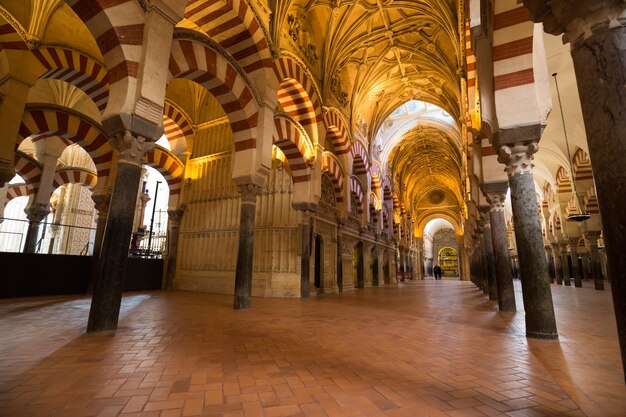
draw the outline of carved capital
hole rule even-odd
[[[91,198],[94,202],[95,208],[97,210],[99,217],[104,217],[107,215],[111,197],[111,193],[107,192],[108,193],[94,193]]]
[[[177,209],[173,210],[168,210],[167,212],[171,227],[175,228],[180,226],[181,221],[187,206],[186,204],[181,204]]]
[[[584,233],[584,235],[585,239],[590,247],[597,247],[598,245],[598,239],[600,238],[601,232],[599,231],[588,231]]]
[[[527,144],[517,144],[510,146],[500,146],[499,151],[498,162],[505,164],[506,166],[505,170],[510,178],[511,177],[526,173],[532,173],[533,161],[534,155],[539,149],[537,142],[531,142]]]
[[[504,205],[506,198],[506,194],[499,192],[494,192],[492,193],[485,193],[486,200],[489,204],[490,212],[497,212],[504,211]]]
[[[33,223],[39,223],[50,213],[50,208],[48,203],[34,203],[27,207],[24,211],[26,214],[29,221]]]
[[[259,193],[261,189],[258,185],[250,183],[245,184],[237,185],[237,189],[240,195],[241,201],[243,203],[252,204],[256,204],[256,198]]]
[[[119,153],[119,162],[127,163],[139,166],[143,166],[143,160],[146,153],[154,149],[154,142],[148,141],[142,136],[133,137],[130,131],[126,130],[124,133],[116,134],[110,137],[111,144]]]

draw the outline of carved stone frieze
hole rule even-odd
[[[290,38],[298,47],[298,48],[303,54],[307,61],[314,65],[317,62],[319,58],[315,44],[312,43],[308,35],[312,30],[305,15],[300,12],[289,13],[287,17],[288,33]]]

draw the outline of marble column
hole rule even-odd
[[[585,238],[587,241],[589,248],[590,259],[591,265],[591,270],[594,281],[594,285],[596,290],[604,290],[604,281],[601,269],[600,261],[600,257],[598,247],[598,239],[600,236],[600,231],[587,231],[585,234]]]
[[[239,239],[235,277],[234,300],[234,309],[245,309],[250,307],[252,290],[253,253],[254,239],[254,232],[256,205],[256,200],[260,189],[258,185],[252,184],[244,184],[237,186],[241,199]]]
[[[36,253],[39,234],[41,227],[41,223],[50,212],[49,205],[44,203],[34,203],[24,210],[29,221],[24,247],[24,253]]]
[[[308,298],[310,295],[310,271],[311,267],[310,263],[311,245],[311,230],[312,210],[301,210],[301,216],[302,220],[301,227],[301,263],[300,267],[301,271],[300,278],[300,294],[301,298]],[[338,286],[340,292],[342,286],[338,277]],[[338,231],[338,240],[340,240],[340,234]],[[338,248],[340,243],[338,242]]]
[[[495,273],[495,268],[491,227],[490,221],[489,206],[480,206],[481,217],[484,225],[484,242],[485,264],[487,275],[487,280],[489,300],[498,300],[497,289],[497,283]]]
[[[108,216],[97,269],[97,274],[88,322],[87,331],[109,330],[117,328],[122,295],[126,273],[126,267],[135,210],[144,154],[153,145],[140,136],[135,137],[127,130],[124,134],[116,135],[110,138],[111,144],[118,152],[117,173],[109,207]]]
[[[567,250],[567,243],[559,243],[559,251],[562,262],[563,282],[565,286],[571,286],[571,282],[572,272],[570,266],[569,258]]]
[[[572,274],[574,279],[575,287],[582,288],[582,272],[580,269],[578,259],[578,251],[577,249],[579,238],[570,238],[569,241],[570,254],[572,263]]]
[[[108,211],[111,197],[111,192],[105,193],[96,193],[92,194],[92,199],[95,204],[95,208],[97,212],[97,222],[90,271],[87,288],[87,293],[92,294],[94,290],[96,280],[101,249],[108,215]]]
[[[498,161],[506,165],[506,171],[508,175],[511,192],[511,203],[513,214],[514,224],[525,313],[526,331],[527,337],[546,339],[556,339],[558,336],[543,241],[543,236],[540,222],[532,168],[533,155],[538,149],[538,145],[535,141],[525,144],[518,143],[510,146],[504,145],[499,148],[499,156]]]
[[[547,259],[548,265],[548,270],[550,278],[550,282],[552,285],[555,281],[556,276],[555,274],[555,270],[554,259],[552,255],[552,248],[549,244],[545,246],[545,251]]]
[[[506,184],[497,183],[497,187],[490,184],[483,184],[483,192],[489,204],[490,222],[491,230],[496,282],[497,286],[497,298],[500,311],[511,312],[516,312],[516,308],[510,257],[507,234],[506,223],[504,215],[504,204],[506,196]]]
[[[378,246],[376,245],[375,244],[372,252],[374,257],[374,259],[372,263],[372,285],[374,286],[378,286],[379,284],[379,253]]]
[[[163,288],[167,289],[172,289],[176,272],[178,248],[180,225],[184,214],[187,207],[186,204],[182,204],[176,210],[168,210],[168,223],[167,250],[166,269]]]
[[[553,259],[555,270],[556,285],[563,285],[563,280],[562,259],[560,253],[559,245],[556,242],[551,244],[552,251],[551,251]]]

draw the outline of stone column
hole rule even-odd
[[[563,282],[565,286],[571,286],[571,272],[570,265],[568,260],[567,243],[559,243],[559,252],[561,259],[563,278]]]
[[[92,193],[92,199],[95,204],[95,208],[97,212],[97,222],[93,250],[90,272],[87,288],[87,293],[92,294],[94,290],[96,280],[101,249],[106,226],[111,195],[110,193]]]
[[[626,281],[622,275],[626,268],[626,252],[622,249],[626,238],[626,223],[623,215],[626,211],[626,201],[623,197],[626,192],[626,171],[615,167],[623,167],[626,153],[626,119],[624,115],[626,67],[626,4],[621,0],[612,0],[585,2],[571,2],[564,0],[534,0],[527,3],[531,17],[536,21],[544,21],[544,30],[554,35],[565,33],[564,40],[572,43],[571,50],[587,137],[590,159],[593,167],[597,196],[602,222],[607,263],[607,273],[610,280],[623,364],[626,373]]]
[[[489,300],[498,300],[497,289],[497,284],[495,272],[494,253],[493,251],[492,236],[490,220],[489,206],[480,206],[481,217],[484,225],[484,242],[485,264],[487,275]]]
[[[554,262],[552,254],[552,247],[548,244],[546,244],[545,249],[548,265],[548,270],[550,278],[550,282],[551,284],[555,282],[555,269]]]
[[[379,254],[378,245],[374,244],[373,251],[374,261],[373,259],[372,266],[372,286],[378,286],[379,284]]]
[[[563,284],[563,282],[562,259],[561,259],[559,246],[556,242],[551,244],[552,251],[551,251],[555,268],[555,272],[556,284],[561,285]]]
[[[572,274],[574,278],[575,287],[582,288],[582,272],[580,269],[578,261],[578,254],[577,249],[579,238],[569,238],[569,244],[572,263]]]
[[[601,269],[600,262],[600,257],[598,247],[598,239],[600,236],[600,231],[587,231],[585,234],[585,238],[589,246],[590,259],[591,265],[591,270],[594,281],[594,285],[596,290],[604,290],[604,282]]]
[[[506,165],[506,171],[508,175],[511,192],[511,199],[523,297],[525,311],[526,333],[527,337],[546,339],[556,339],[558,336],[543,241],[542,231],[540,222],[532,169],[533,154],[537,152],[539,145],[535,142],[500,147],[498,160]]]
[[[354,290],[353,278],[353,264],[352,264],[354,244],[352,240],[343,237],[337,241],[342,244],[340,253],[341,259],[342,281],[343,279],[342,287],[342,291]]]
[[[163,287],[166,289],[172,289],[176,271],[178,246],[180,226],[181,221],[187,206],[183,204],[174,210],[168,210],[168,231],[167,242],[168,246],[167,253],[165,277]]]
[[[243,309],[250,308],[252,287],[253,253],[256,200],[260,187],[254,184],[238,185],[238,190],[241,196],[241,208],[240,217],[239,240],[235,277],[234,300],[234,309]]]
[[[150,149],[153,145],[140,136],[134,137],[129,131],[110,137],[111,144],[119,153],[115,182],[109,208],[105,231],[98,263],[97,274],[88,322],[87,331],[109,330],[117,328],[122,295],[126,273],[126,267],[142,165],[145,152]]]
[[[344,276],[343,271],[343,247],[342,236],[340,228],[338,226],[337,235],[337,267],[336,265],[337,271],[337,284],[339,293],[343,293],[343,280]],[[310,257],[310,252],[309,255]]]
[[[312,210],[301,210],[302,221],[301,228],[301,266],[300,292],[301,298],[308,298],[310,295],[310,265],[311,243],[311,226]],[[341,284],[339,281],[339,274],[338,277],[338,283],[339,291],[341,291]],[[338,231],[338,246],[339,248],[340,233]]]
[[[504,204],[506,196],[507,185],[503,183],[498,183],[494,184],[484,184],[482,188],[489,205],[490,221],[495,271],[497,290],[497,297],[500,311],[511,312],[516,312],[515,296],[514,291],[509,250],[505,217],[504,216]]]
[[[27,219],[29,220],[29,224],[25,240],[24,249],[24,253],[36,253],[41,223],[50,212],[49,205],[44,203],[34,203],[24,210],[27,215]]]

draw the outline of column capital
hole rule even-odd
[[[537,141],[533,141],[529,143],[522,143],[511,145],[504,145],[499,148],[499,152],[498,161],[506,166],[505,170],[510,178],[511,177],[526,173],[532,173],[532,161],[534,158],[534,154],[538,151],[539,147]]]
[[[143,166],[144,157],[146,153],[152,151],[154,148],[154,143],[141,136],[133,136],[129,130],[126,130],[122,133],[115,134],[110,137],[111,144],[119,153],[119,162],[127,163],[141,167]]]
[[[256,184],[250,183],[243,184],[237,185],[237,189],[240,195],[242,203],[255,204],[256,202],[256,198],[262,188]]]
[[[587,39],[597,33],[622,26],[626,26],[626,6],[623,0],[581,1],[575,2],[568,0],[525,0],[524,3],[529,11],[531,19],[536,22],[543,22],[544,30],[548,33],[555,35],[564,34],[564,43],[570,42],[573,48],[580,46]]]
[[[49,214],[50,210],[48,203],[34,203],[27,207],[24,211],[26,214],[29,221],[32,222],[39,223]]]
[[[506,194],[502,192],[490,192],[485,194],[486,199],[489,204],[490,212],[504,212],[504,205],[506,198]]]
[[[179,207],[173,210],[169,210],[167,211],[168,215],[168,217],[173,227],[178,227],[186,210],[187,206],[186,204],[181,204]]]
[[[586,231],[583,235],[589,246],[598,246],[598,240],[602,232],[598,231]]]
[[[111,195],[110,191],[105,193],[93,193],[91,197],[94,203],[96,211],[97,211],[99,216],[106,215],[109,207]]]

